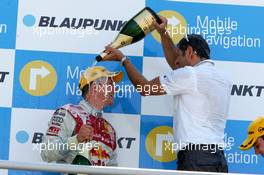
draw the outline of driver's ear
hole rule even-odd
[[[185,52],[186,56],[191,57],[193,54],[193,48],[190,46],[188,46]]]

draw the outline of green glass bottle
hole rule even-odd
[[[160,24],[161,22],[160,18],[158,16],[151,8],[147,7],[146,7],[139,12],[124,25],[115,39],[110,46],[117,49],[134,43],[144,38],[147,34],[151,32],[155,29],[153,25],[153,21],[155,21]],[[96,56],[96,60],[97,62],[101,61],[103,57],[107,55],[107,53],[103,51],[100,55]]]
[[[88,150],[82,150],[83,152],[82,154],[80,153],[76,156],[72,162],[73,165],[89,165],[87,166],[91,165],[91,164],[87,157],[88,153]],[[79,174],[70,173],[70,174],[67,175],[82,175],[84,174]]]

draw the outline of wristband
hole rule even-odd
[[[120,61],[120,65],[123,66],[124,65],[124,61],[129,58],[126,57],[125,55]]]

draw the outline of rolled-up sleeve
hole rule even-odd
[[[175,70],[166,75],[162,75],[159,77],[161,85],[162,85],[165,90],[167,94],[172,95],[177,95],[191,93],[197,90],[197,81],[194,69],[192,68],[194,67],[187,66],[186,67]]]

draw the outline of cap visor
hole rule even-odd
[[[123,72],[119,71],[121,72],[112,72],[108,74],[108,77],[112,77],[115,83],[116,82],[117,83],[121,81],[123,77]]]
[[[256,138],[254,137],[249,137],[240,145],[240,149],[243,150],[247,150],[251,148],[254,144],[256,140]]]

